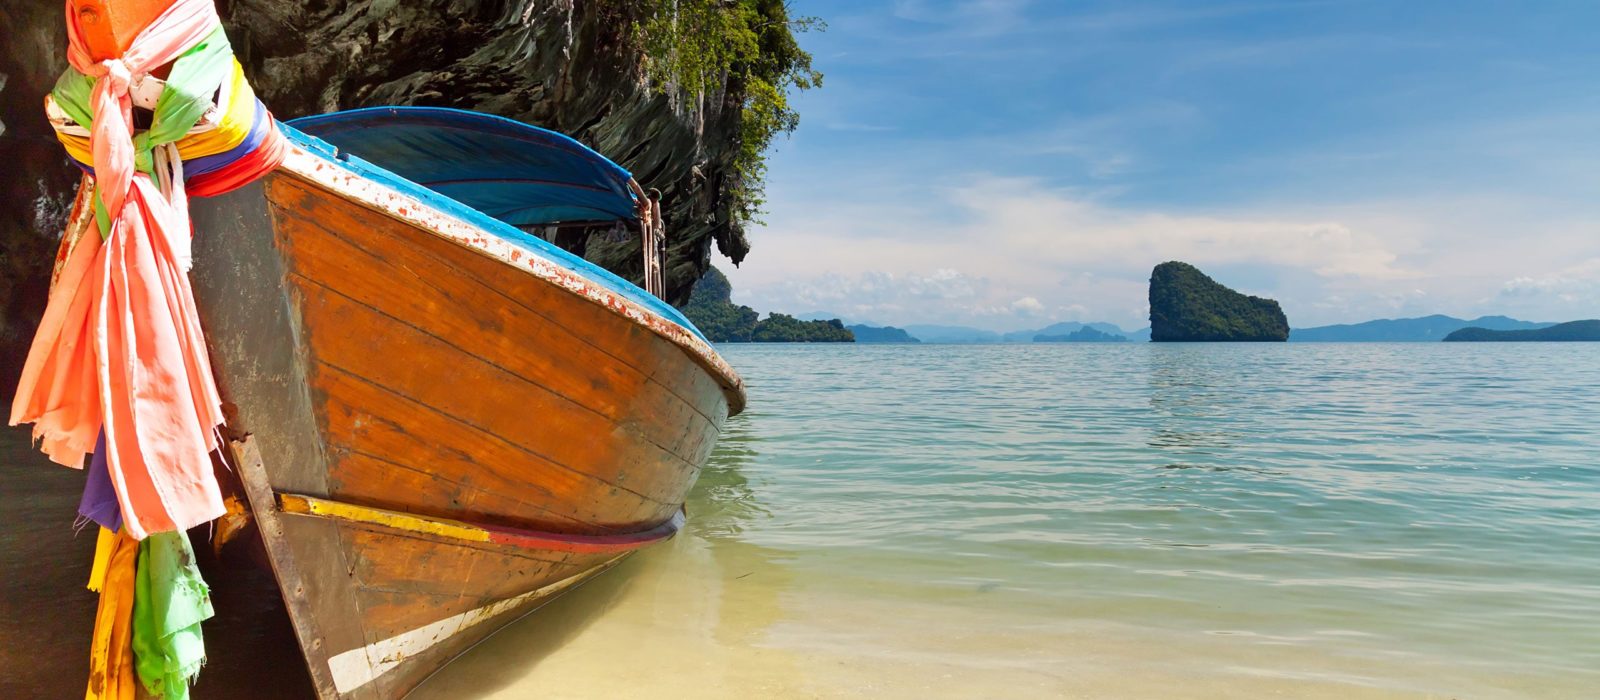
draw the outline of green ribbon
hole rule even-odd
[[[213,105],[216,93],[232,75],[233,52],[223,28],[219,26],[212,34],[175,60],[153,114],[150,128],[134,136],[135,166],[140,172],[154,176],[153,152],[156,147],[177,141],[187,135]],[[51,94],[59,107],[78,124],[92,130],[93,120],[91,102],[95,79],[69,67],[59,78]],[[103,205],[97,186],[94,198],[96,220],[103,238],[110,236],[110,218]]]
[[[141,683],[151,695],[166,700],[183,700],[188,697],[189,684],[206,661],[201,623],[214,615],[207,587],[200,574],[186,533],[179,531],[153,534],[140,543],[135,581],[132,641],[135,669]]]

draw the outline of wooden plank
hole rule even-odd
[[[260,182],[223,196],[197,202],[194,212],[196,266],[192,274],[199,311],[225,404],[232,461],[249,501],[316,692],[326,700],[339,697],[326,664],[330,654],[363,644],[360,621],[336,529],[323,522],[294,522],[275,513],[271,488],[288,487],[305,493],[325,493],[327,485],[321,438],[305,378],[304,357],[298,352],[297,305],[285,285],[281,260],[274,246],[272,222]],[[372,691],[363,691],[352,698],[373,698]]]
[[[527,557],[521,552],[464,546],[440,541],[426,536],[403,536],[368,526],[341,522],[350,544],[363,594],[383,592],[401,596],[453,596],[464,605],[438,609],[419,597],[410,610],[389,610],[385,616],[399,626],[382,628],[373,625],[372,611],[362,608],[369,644],[406,630],[480,605],[511,598],[581,572],[609,558],[596,555],[572,555],[571,560],[541,560]]]
[[[328,413],[328,434],[339,435],[340,449],[394,455],[441,478],[499,492],[516,494],[515,499],[537,506],[529,518],[529,511],[518,510],[503,514],[514,520],[533,524],[543,521],[536,514],[544,509],[575,522],[571,531],[626,531],[670,517],[675,505],[656,502],[629,491],[607,486],[600,488],[586,475],[570,470],[512,443],[474,434],[474,427],[452,416],[428,407],[341,371],[327,370],[318,379],[331,408]],[[348,500],[360,500],[361,494],[384,489],[384,483],[356,482],[360,474],[341,470],[333,475],[342,485],[337,493]],[[432,510],[439,504],[435,496],[412,497],[391,491],[390,502],[404,501],[406,510],[444,515],[464,513],[469,509]],[[334,459],[350,460],[349,451],[333,454]],[[386,416],[404,416],[405,427]],[[340,405],[352,407],[348,412],[336,407]]]
[[[553,511],[542,505],[534,504],[506,495],[505,491],[488,484],[481,473],[468,474],[454,482],[435,473],[427,462],[416,460],[417,467],[358,452],[345,452],[339,458],[339,483],[332,489],[340,498],[388,509],[462,519],[474,522],[568,532],[596,533],[610,530]]]
[[[306,383],[306,359],[298,341],[303,334],[295,291],[285,283],[286,275],[274,241],[273,222],[260,182],[220,197],[196,200],[193,213],[195,265],[192,273],[196,302],[224,404],[228,430],[235,438],[252,433],[267,461],[269,480],[274,487],[301,493],[327,494],[327,471],[316,413],[316,403]]]
[[[334,658],[337,676],[350,688],[359,683],[368,683],[379,688],[384,697],[403,697],[438,669],[483,639],[572,587],[580,584],[614,565],[620,557],[577,574],[509,599],[501,600],[438,620],[374,642],[364,649],[365,654],[352,653]]]
[[[318,695],[325,700],[340,698],[327,664],[331,649],[355,648],[363,638],[353,605],[340,605],[349,592],[339,579],[339,571],[307,570],[304,562],[298,561],[289,537],[292,527],[286,527],[279,516],[263,462],[255,441],[248,439],[228,443],[234,466],[238,471],[276,578]],[[341,548],[335,545],[321,548],[328,556],[318,557],[323,562],[332,562]],[[325,525],[319,528],[324,534],[332,534],[334,529]],[[368,692],[351,698],[376,697]],[[305,536],[307,528],[300,528],[299,535]]]
[[[442,264],[457,273],[446,279],[428,279],[430,285],[441,285],[440,290],[478,302],[498,295],[502,300],[486,305],[515,315],[528,314],[546,321],[550,337],[533,336],[541,343],[575,341],[591,347],[584,351],[560,351],[560,355],[589,357],[592,364],[611,360],[654,381],[692,405],[703,409],[709,404],[708,387],[712,396],[722,393],[721,383],[703,369],[686,371],[684,350],[633,322],[511,266],[437,236],[423,233],[400,221],[373,213],[357,205],[334,199],[307,183],[286,177],[272,181],[268,195],[285,212],[315,212],[298,217],[313,227],[335,232],[335,242],[346,240],[353,246],[379,254],[403,280],[415,279],[415,270],[434,268]],[[295,267],[341,259],[337,248],[314,256],[295,255]],[[331,243],[324,238],[306,237],[307,245]],[[713,410],[701,410],[708,418],[721,425]],[[322,278],[307,270],[306,277]]]
[[[530,310],[500,292],[503,285],[528,275],[508,267],[491,277],[460,273],[459,262],[420,249],[415,238],[376,238],[372,230],[347,235],[336,233],[335,225],[354,226],[358,223],[292,218],[280,213],[295,274],[455,344],[472,355],[517,363],[509,368],[561,395],[583,400],[592,408],[616,420],[645,400],[650,411],[671,411],[674,425],[700,420],[714,422],[702,405],[716,402],[716,392],[684,396],[633,366],[638,354],[659,350],[605,334],[622,330],[612,322],[587,333],[598,321],[611,321],[599,307],[587,310],[592,317],[582,325],[560,325],[547,317],[551,309]],[[576,368],[562,361],[574,357],[588,358],[585,364]],[[469,253],[452,251],[458,257]]]
[[[549,393],[491,362],[461,353],[442,341],[404,326],[390,324],[373,310],[316,287],[303,288],[309,348],[317,365],[310,379],[313,389],[326,392],[324,366],[359,378],[458,419],[480,431],[522,447],[587,478],[658,501],[680,498],[692,481],[695,465],[657,444],[643,438],[626,423],[613,422],[577,402]],[[460,433],[427,437],[440,440],[461,439]],[[389,420],[404,425],[405,415],[388,415]],[[333,443],[344,436],[328,435]],[[638,416],[640,423],[651,418]]]

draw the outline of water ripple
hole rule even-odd
[[[733,420],[697,494],[717,516],[696,516],[703,534],[782,548],[842,586],[902,585],[903,594],[937,596],[956,590],[1039,606],[1062,619],[1100,619],[1295,644],[1340,644],[1372,655],[1423,654],[1470,663],[1591,673],[1600,662],[1600,513],[1600,352],[1592,345],[1139,345],[725,347],[750,386],[750,411]]]

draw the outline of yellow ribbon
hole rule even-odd
[[[254,122],[256,110],[256,97],[246,78],[241,65],[235,60],[232,78],[224,83],[224,88],[227,92],[227,111],[216,128],[192,134],[177,141],[179,155],[184,161],[227,152],[239,146],[248,137]],[[58,140],[73,158],[81,163],[94,163],[89,136],[80,136],[57,131]]]

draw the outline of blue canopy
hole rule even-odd
[[[591,149],[565,135],[492,115],[453,109],[422,107],[382,107],[346,111],[297,119],[289,124],[346,152],[516,227],[556,223],[637,220],[634,199],[629,187],[630,173]]]

